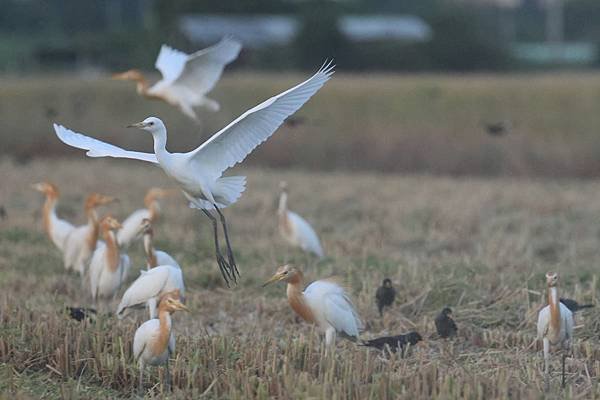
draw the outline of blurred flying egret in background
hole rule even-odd
[[[202,210],[212,222],[217,261],[223,277],[228,286],[231,280],[236,282],[239,275],[229,240],[225,218],[220,210],[236,202],[244,191],[246,180],[244,176],[222,177],[225,171],[244,160],[258,145],[267,140],[284,121],[312,97],[330,78],[333,73],[334,66],[330,62],[325,64],[311,78],[247,111],[197,148],[187,153],[171,153],[166,149],[167,133],[165,126],[161,120],[155,117],[150,117],[141,122],[131,125],[151,133],[154,141],[154,154],[131,151],[76,133],[60,125],[54,124],[55,131],[60,140],[71,146],[86,150],[89,157],[110,157],[135,159],[159,164],[168,176],[177,182],[190,203],[190,207]],[[223,256],[219,247],[217,219],[212,213],[214,209],[220,218],[227,247],[228,261]]]
[[[199,119],[193,108],[201,106],[211,111],[218,111],[220,107],[219,103],[204,96],[211,91],[219,80],[226,65],[236,59],[242,47],[240,43],[230,37],[226,37],[215,45],[189,55],[163,44],[154,66],[162,73],[162,79],[150,87],[144,75],[138,70],[134,69],[113,75],[113,79],[132,80],[137,83],[137,93],[147,98],[162,100],[173,106],[177,107],[187,116],[195,120]]]
[[[318,280],[312,283],[302,292],[303,276],[301,271],[290,265],[283,265],[263,286],[267,285],[273,282],[283,281],[287,283],[287,295],[289,303],[292,309],[307,322],[316,324],[325,333],[327,348],[335,343],[337,331],[350,338],[358,338],[360,332],[363,328],[363,324],[354,307],[345,288],[333,278]]]

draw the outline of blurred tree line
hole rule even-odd
[[[295,68],[312,67],[326,58],[334,57],[340,69],[355,70],[462,71],[485,70],[504,70],[520,67],[510,55],[510,45],[515,41],[543,41],[545,14],[542,0],[523,0],[516,9],[503,9],[488,1],[466,0],[263,0],[105,0],[99,1],[61,0],[0,0],[0,70],[17,72],[77,66],[97,66],[114,69],[133,65],[151,69],[160,44],[165,42],[189,52],[195,49],[178,30],[178,17],[187,14],[277,14],[297,16],[301,22],[301,29],[292,45],[277,49],[254,50],[243,58],[242,65],[252,68]],[[422,17],[433,30],[433,37],[426,42],[377,41],[351,42],[339,32],[336,22],[339,16],[349,14],[389,15],[408,14]],[[600,0],[565,0],[565,35],[567,40],[583,40],[600,44]]]

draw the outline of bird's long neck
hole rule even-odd
[[[157,266],[157,260],[155,250],[153,244],[153,234],[150,232],[146,232],[143,237],[144,247],[147,263],[147,268],[149,269],[153,268]]]
[[[287,293],[288,301],[292,309],[307,322],[314,323],[316,322],[316,320],[313,312],[307,304],[304,295],[302,291],[302,286],[303,276],[299,271],[298,274],[288,282],[287,287]]]
[[[87,227],[88,225],[88,230],[86,238],[86,244],[89,250],[93,250],[95,249],[99,234],[99,223],[95,207],[86,207],[86,213],[88,220]]]
[[[147,202],[146,206],[149,212],[149,218],[151,222],[155,222],[158,218],[160,210],[159,202],[155,199],[150,200],[152,201]]]
[[[48,235],[48,236],[52,237],[52,220],[56,217],[55,210],[56,205],[57,201],[57,196],[53,194],[47,194],[46,199],[44,203],[43,210],[43,219],[44,229]]]
[[[287,200],[288,196],[286,191],[282,191],[280,197],[279,202],[279,206],[278,211],[281,215],[282,214],[287,212]]]
[[[550,307],[550,325],[552,329],[556,332],[558,332],[560,328],[560,316],[561,318],[560,309],[560,305],[559,300],[558,291],[556,286],[552,286],[548,288],[548,303]]]
[[[154,146],[154,150],[157,157],[160,160],[161,157],[169,154],[166,148],[167,140],[167,135],[165,131],[161,131],[159,132],[154,132],[153,134]]]
[[[109,229],[103,230],[103,237],[106,243],[106,260],[108,269],[112,272],[114,272],[117,270],[120,263],[120,257],[119,248],[117,242],[116,237],[113,231]]]
[[[151,349],[153,354],[157,356],[163,354],[167,348],[170,337],[172,324],[171,317],[169,311],[163,309],[159,309],[159,334],[151,345]]]
[[[132,79],[136,82],[136,90],[138,94],[143,95],[147,95],[149,85],[147,81],[144,76],[140,73]]]

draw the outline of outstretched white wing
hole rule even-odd
[[[163,44],[161,47],[159,54],[155,63],[155,67],[162,73],[164,81],[171,82],[178,78],[183,70],[186,62],[189,59],[187,54]]]
[[[269,99],[255,107],[247,111],[223,129],[218,132],[196,149],[186,154],[189,158],[189,162],[194,164],[192,167],[202,171],[216,179],[221,176],[222,172],[240,162],[260,144],[268,139],[283,122],[288,117],[294,113],[316,93],[330,78],[333,73],[334,65],[330,62],[323,65],[317,73],[304,82],[280,94]]]
[[[237,58],[242,46],[239,42],[230,37],[226,37],[215,45],[199,51],[188,56],[186,61],[183,66],[180,74],[172,83],[173,89],[177,91],[179,90],[190,91],[190,95],[199,98],[212,90],[221,76],[225,66]]]
[[[132,151],[129,151],[105,142],[72,131],[65,127],[55,123],[53,126],[57,136],[60,140],[66,144],[80,149],[87,150],[86,154],[90,157],[110,157],[135,159],[154,163],[158,163],[158,161],[155,154]]]

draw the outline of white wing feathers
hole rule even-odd
[[[162,73],[164,81],[172,82],[180,76],[188,59],[188,55],[180,51],[163,44],[160,50],[159,54],[155,63],[155,67]]]
[[[225,66],[236,59],[242,47],[240,43],[229,37],[228,36],[215,45],[197,52],[189,56],[182,69],[181,73],[173,83],[176,86],[182,86],[192,90],[197,97],[200,97],[212,90],[220,78]]]
[[[316,93],[330,78],[333,73],[334,65],[330,62],[323,65],[317,73],[304,82],[280,94],[269,99],[255,107],[247,111],[196,149],[186,154],[190,157],[188,162],[196,164],[206,173],[218,177],[227,169],[244,160],[246,156],[260,144],[268,139],[283,122],[288,117],[294,113]]]
[[[135,159],[154,163],[158,163],[158,161],[155,154],[132,151],[129,151],[105,142],[74,132],[63,126],[56,124],[54,124],[55,133],[62,142],[73,147],[86,150],[89,157],[109,157]]]
[[[137,307],[144,304],[150,299],[158,295],[168,283],[170,272],[168,268],[161,268],[157,267],[147,271],[141,271],[140,275],[125,292],[117,310],[117,315],[121,315],[126,308]]]

